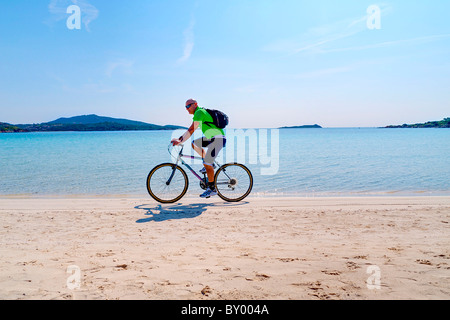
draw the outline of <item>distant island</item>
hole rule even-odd
[[[46,132],[69,131],[136,131],[141,130],[145,131],[150,130],[167,130],[186,129],[185,127],[170,125],[163,126],[137,121],[100,116],[93,114],[89,115],[85,115],[68,118],[62,118],[49,122],[38,124],[12,124],[0,122],[0,133],[27,132]]]
[[[431,121],[424,123],[413,124],[393,125],[386,126],[385,128],[450,128],[450,118],[444,118],[443,120],[439,121]]]
[[[295,129],[299,128],[303,129],[316,128],[323,128],[319,125],[315,124],[313,125],[309,125],[293,126],[289,126],[281,127],[278,129]]]

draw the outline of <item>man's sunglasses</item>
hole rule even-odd
[[[187,104],[186,109],[189,109],[194,103],[188,105]]]

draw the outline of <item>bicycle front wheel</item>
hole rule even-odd
[[[253,185],[253,177],[251,172],[248,168],[241,164],[235,163],[231,163],[222,166],[215,174],[215,183],[217,192],[220,197],[224,200],[228,202],[238,202],[242,200],[249,195],[252,189]]]
[[[164,163],[166,164],[161,164],[152,169],[147,178],[147,190],[152,198],[161,203],[173,203],[181,199],[187,192],[189,184],[188,178],[185,171],[181,168],[172,163]]]

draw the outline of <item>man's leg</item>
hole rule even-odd
[[[192,143],[192,148],[204,159],[206,157],[206,153],[204,149],[202,148],[203,142],[203,138],[201,138],[194,140]]]
[[[211,142],[208,147],[204,161],[204,166],[206,170],[208,178],[208,190],[200,197],[204,197],[208,198],[213,195],[216,195],[214,176],[214,169],[213,165],[218,154],[224,146],[227,141],[223,138],[213,138]]]
[[[204,167],[205,167],[208,178],[207,187],[206,191],[202,194],[201,193],[200,197],[205,198],[209,198],[212,196],[218,195],[217,194],[215,187],[214,178],[214,170],[213,166],[206,163],[204,163]]]
[[[212,190],[216,189],[215,188],[214,181],[214,176],[215,174],[214,169],[212,165],[209,165],[204,163],[204,167],[205,167],[208,179],[208,187]]]
[[[202,157],[203,161],[206,158],[208,158],[208,152],[202,148],[207,147],[209,151],[209,145],[211,145],[212,144],[214,140],[207,139],[204,137],[201,138],[197,139],[192,142],[192,147],[196,152],[198,154]],[[206,171],[199,171],[203,173],[205,172],[208,174],[208,165],[204,165],[204,170]],[[212,179],[213,179],[214,175],[214,170],[212,174],[213,174]],[[211,179],[211,177],[208,175],[208,178]]]

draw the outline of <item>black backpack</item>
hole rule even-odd
[[[213,120],[212,124],[213,124],[218,128],[223,129],[228,125],[229,121],[228,116],[222,112],[218,110],[210,109],[206,109],[206,110],[211,116]]]

